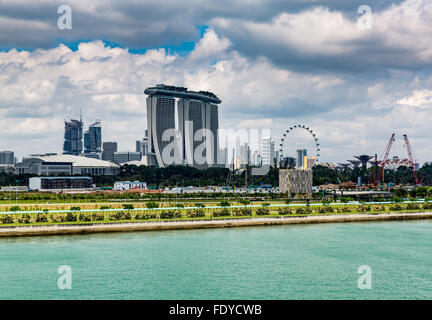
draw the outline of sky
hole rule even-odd
[[[161,83],[214,92],[222,101],[219,111],[220,128],[237,128],[270,129],[277,146],[283,131],[299,123],[310,127],[317,135],[321,147],[320,162],[343,162],[359,154],[382,154],[392,133],[396,133],[393,155],[406,157],[402,134],[408,134],[416,159],[421,163],[431,160],[432,114],[432,0],[391,1],[387,0],[362,1],[352,0],[236,0],[128,1],[96,0],[88,2],[74,0],[65,2],[52,1],[2,0],[0,4],[0,150],[13,150],[19,158],[31,153],[62,152],[64,119],[78,118],[81,109],[86,126],[101,118],[103,141],[118,141],[119,151],[134,151],[135,141],[143,138],[146,122],[145,88]],[[72,9],[72,29],[59,30],[58,25],[58,7],[66,3]],[[363,4],[371,7],[370,28],[366,27],[357,9]]]

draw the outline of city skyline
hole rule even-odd
[[[13,150],[20,159],[30,153],[61,152],[63,118],[77,118],[81,108],[86,119],[102,119],[108,129],[104,134],[104,141],[118,141],[119,150],[135,150],[135,141],[144,138],[144,124],[147,120],[145,97],[141,90],[157,83],[165,83],[214,92],[224,101],[223,111],[219,113],[220,128],[270,128],[276,146],[281,133],[291,125],[302,122],[314,129],[321,141],[321,162],[341,162],[356,154],[380,154],[392,132],[408,135],[419,163],[432,159],[432,151],[425,147],[432,138],[430,126],[432,93],[432,57],[429,50],[432,31],[432,4],[424,0],[378,1],[372,5],[373,21],[371,29],[357,29],[359,1],[346,1],[340,5],[333,1],[297,2],[267,6],[265,1],[258,1],[251,5],[239,0],[230,16],[216,8],[191,13],[175,3],[157,5],[160,10],[170,8],[164,15],[155,14],[139,31],[130,27],[142,22],[150,5],[147,1],[137,5],[134,15],[123,6],[115,6],[124,21],[128,21],[127,32],[104,31],[104,25],[111,24],[119,30],[126,30],[107,15],[100,20],[100,13],[75,1],[70,3],[75,21],[71,30],[57,30],[57,2],[46,1],[46,12],[53,12],[49,20],[29,3],[3,2],[0,7],[11,23],[0,31],[0,68],[5,78],[0,79],[1,150]],[[94,18],[92,30],[84,40],[90,26],[80,17],[84,14]],[[174,16],[183,28],[173,27],[169,22]],[[395,146],[395,154],[402,157],[405,153],[401,146]],[[24,17],[29,18],[28,24],[18,24]],[[32,22],[41,23],[30,28]],[[16,32],[7,32],[12,26]],[[159,23],[158,28],[150,28]]]

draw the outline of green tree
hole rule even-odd
[[[151,201],[149,202],[147,202],[146,207],[149,209],[154,209],[159,207],[159,204],[155,202]]]
[[[230,203],[228,201],[224,200],[220,202],[219,205],[220,206],[226,208],[224,207],[229,207],[230,205]]]

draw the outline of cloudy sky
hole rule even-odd
[[[223,100],[220,109],[220,128],[269,128],[276,142],[284,130],[295,124],[305,124],[317,132],[321,146],[321,161],[343,162],[357,154],[381,154],[393,132],[397,134],[393,155],[406,156],[401,134],[408,134],[416,157],[421,162],[431,160],[432,114],[432,0],[386,0],[363,1],[351,0],[240,0],[232,1],[172,0],[120,1],[104,0],[59,2],[55,1],[0,0],[0,149],[14,151],[20,157],[33,153],[62,151],[64,118],[77,118],[81,108],[86,126],[96,119],[102,119],[103,141],[118,141],[120,150],[134,150],[135,141],[143,137],[146,126],[145,88],[160,83],[184,86],[192,90],[210,90]],[[72,10],[72,30],[60,30],[57,25],[59,5],[68,4]],[[372,8],[371,27],[366,28],[358,9],[363,4]]]

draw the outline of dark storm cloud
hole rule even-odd
[[[335,10],[345,12],[349,15],[356,14],[356,8],[364,2],[363,0],[337,0],[315,1],[299,0],[289,1],[283,0],[253,1],[229,1],[187,0],[181,1],[168,0],[164,1],[93,1],[87,7],[83,3],[71,1],[66,3],[72,7],[73,19],[73,30],[62,31],[57,29],[57,8],[64,3],[55,1],[51,2],[37,3],[31,1],[24,3],[17,3],[13,1],[5,1],[0,3],[0,18],[8,19],[0,22],[0,48],[7,48],[14,47],[31,49],[52,47],[60,40],[70,41],[99,39],[108,40],[119,45],[134,48],[146,48],[169,45],[175,45],[185,41],[195,41],[199,39],[199,33],[196,26],[207,25],[213,18],[240,18],[246,21],[267,21],[282,12],[289,12],[294,13],[317,6],[323,6]],[[373,4],[374,11],[378,11],[402,1],[381,0]]]

